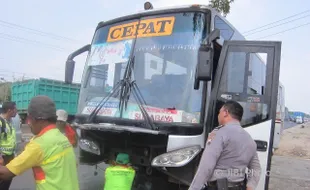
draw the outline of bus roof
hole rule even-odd
[[[214,9],[210,7],[205,5],[192,4],[190,5],[174,6],[158,8],[157,9],[143,10],[131,14],[127,14],[113,19],[107,21],[103,21],[99,23],[96,29],[97,29],[105,25],[107,25],[111,23],[127,20],[129,20],[136,17],[144,16],[148,16],[158,14],[163,14],[168,13],[179,12],[183,10],[186,11],[202,11],[206,12],[207,10],[214,11],[216,11]]]

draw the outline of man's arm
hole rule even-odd
[[[261,172],[261,168],[260,163],[259,161],[257,152],[256,152],[249,164],[248,169],[249,169],[249,173],[247,183],[247,190],[254,190],[257,186],[260,179]]]
[[[207,181],[211,178],[218,159],[219,158],[224,147],[223,141],[223,137],[221,135],[217,134],[216,134],[209,144],[207,142],[203,153],[200,161],[198,169],[193,180],[189,189],[190,190],[201,190],[204,186]]]
[[[35,166],[39,166],[40,164],[43,160],[44,159],[42,150],[38,144],[34,142],[29,142],[25,149],[20,155],[13,159],[10,163],[5,166],[0,166],[0,179],[10,179],[14,177],[15,176],[19,175],[29,169]]]
[[[67,122],[67,126],[70,127],[70,128],[74,134],[74,138],[75,140],[74,144],[71,145],[75,148],[76,148],[78,143],[78,136],[75,128],[73,127],[68,123]]]
[[[75,134],[75,142],[73,146],[75,149],[77,147],[78,141],[78,136],[76,130],[74,130]]]
[[[9,170],[4,166],[0,166],[0,179],[4,180],[8,180],[13,178],[14,177],[16,176]]]

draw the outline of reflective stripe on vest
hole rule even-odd
[[[16,135],[15,128],[8,122],[6,122],[6,133],[7,135],[5,139],[5,134],[3,133],[0,134],[0,152],[4,154],[5,155],[12,155],[14,152],[16,144]],[[2,123],[0,120],[0,129],[1,129]],[[0,131],[1,133],[1,130]]]
[[[39,165],[41,166],[33,167],[33,172],[36,183],[36,190],[56,190],[60,189],[73,190],[79,190],[79,186],[78,179],[75,156],[73,148],[66,137],[57,129],[55,125],[51,125],[42,130],[33,140],[34,141],[39,144],[43,152],[44,161]]]
[[[135,171],[134,169],[130,167],[118,166],[111,166],[107,168],[105,174],[105,181],[104,190],[131,190],[132,185],[135,175]]]

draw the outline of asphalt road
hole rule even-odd
[[[310,160],[308,160],[283,156],[273,156],[272,161],[271,171],[271,175],[269,183],[269,190],[309,190],[310,188]]]
[[[284,124],[284,129],[287,129],[295,126],[299,124],[294,123],[296,122],[289,121],[285,121]]]

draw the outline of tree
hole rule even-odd
[[[210,0],[210,5],[211,7],[216,9],[218,12],[222,13],[225,18],[229,12],[230,14],[230,4],[234,2],[234,0]]]

